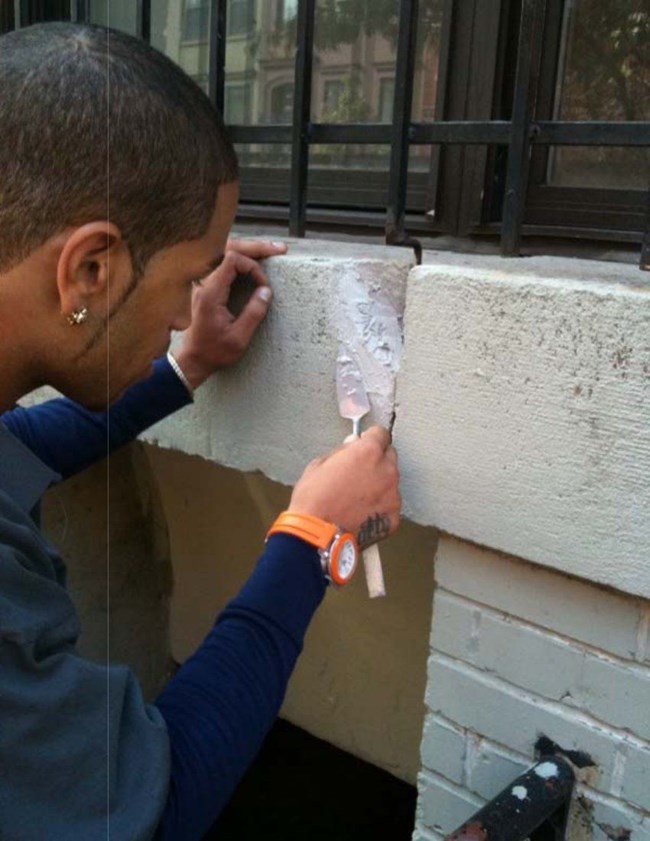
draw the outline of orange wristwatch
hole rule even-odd
[[[300,538],[318,549],[324,574],[327,580],[337,586],[343,586],[352,578],[357,566],[360,552],[356,537],[351,532],[343,532],[335,525],[311,515],[285,511],[276,520],[268,531],[267,538],[276,533],[286,533]]]

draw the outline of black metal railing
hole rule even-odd
[[[520,254],[531,150],[535,146],[650,147],[650,122],[616,122],[534,121],[533,113],[543,43],[547,0],[522,0],[511,120],[413,122],[411,118],[419,0],[400,0],[392,124],[328,124],[311,122],[311,91],[316,0],[299,0],[297,12],[293,125],[228,126],[234,143],[292,144],[289,202],[289,233],[297,237],[305,236],[310,145],[319,144],[382,144],[390,146],[389,184],[385,222],[386,242],[415,247],[418,258],[421,251],[418,241],[409,237],[405,228],[409,149],[418,145],[474,145],[507,147],[507,169],[500,227],[501,251],[505,257]],[[228,0],[211,0],[208,89],[212,101],[223,113]],[[151,25],[151,0],[137,0],[137,34],[149,41]],[[641,243],[640,268],[650,269],[650,190]],[[90,0],[69,0],[70,17],[81,22],[90,19]],[[33,21],[31,0],[20,0],[16,4],[16,27]],[[445,14],[450,16],[454,3],[445,3]]]
[[[524,774],[514,780],[495,797],[478,811],[460,827],[446,837],[445,841],[544,841],[565,841],[569,810],[575,779],[571,765],[563,758],[552,755],[543,758]]]

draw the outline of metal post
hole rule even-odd
[[[29,5],[28,0],[14,0],[14,24],[15,30],[26,26],[30,24]]]
[[[543,826],[550,829],[557,841],[565,839],[567,816],[575,779],[573,769],[565,759],[553,755],[543,758],[527,772],[514,780],[459,828],[446,837],[446,841],[523,841],[536,838],[535,831]],[[544,833],[543,837],[548,838],[550,834]]]
[[[87,23],[90,19],[90,0],[73,0],[71,11],[72,20],[79,23]]]
[[[137,6],[136,31],[137,35],[148,43],[150,42],[151,28],[151,0],[137,0]]]
[[[512,135],[508,150],[508,158],[501,240],[501,251],[504,256],[516,256],[519,251],[527,185],[530,150],[530,125],[534,99],[532,95],[539,66],[540,44],[543,32],[543,23],[546,0],[523,0],[518,46],[518,53],[512,114]]]
[[[650,189],[647,194],[646,205],[645,224],[641,247],[640,265],[640,269],[647,271],[650,271]]]
[[[315,15],[316,0],[299,0],[297,18],[297,30],[294,95],[289,222],[289,232],[291,236],[304,237],[306,226],[307,190],[308,176],[309,140],[311,113],[311,96]]]
[[[419,4],[418,0],[401,0],[398,42],[396,61],[395,90],[393,109],[392,138],[386,226],[386,242],[390,244],[409,245],[415,247],[419,263],[421,258],[421,247],[418,242],[407,237],[404,228],[409,158],[411,118]]]
[[[227,0],[212,0],[211,6],[209,48],[209,68],[208,89],[209,97],[222,116],[224,112],[225,92],[225,70],[227,27]]]

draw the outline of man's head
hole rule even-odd
[[[111,345],[134,331],[151,350],[159,353],[170,328],[186,323],[189,299],[175,315],[158,304],[158,317],[166,320],[160,330],[148,321],[154,296],[165,296],[176,276],[188,300],[190,283],[222,250],[236,202],[237,160],[220,118],[203,92],[172,62],[137,39],[105,28],[59,23],[34,26],[0,37],[0,297],[20,310],[18,278],[32,299],[34,316],[58,309],[56,328],[49,337],[65,343],[39,374],[84,402],[99,403],[89,379],[97,380],[99,359],[109,355],[101,340],[112,325]],[[72,328],[63,317],[86,305],[89,311],[87,323]],[[110,399],[120,392],[120,370],[113,370],[114,386],[107,388]],[[74,362],[68,375],[57,370],[57,358]],[[106,364],[120,365],[118,346]],[[34,271],[41,276],[45,285],[35,286]],[[138,305],[123,313],[134,297]],[[117,321],[130,316],[132,325]],[[221,219],[214,216],[220,203]]]

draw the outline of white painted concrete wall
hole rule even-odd
[[[221,373],[199,391],[195,405],[152,429],[144,439],[244,470],[258,469],[286,485],[295,482],[308,460],[338,443],[349,429],[337,416],[333,371],[339,339],[343,334],[359,349],[376,421],[388,424],[397,401],[395,440],[401,459],[405,513],[417,522],[630,593],[650,597],[650,307],[650,279],[633,266],[553,258],[506,259],[444,254],[429,255],[430,264],[411,270],[409,251],[309,241],[292,247],[290,255],[268,261],[269,275],[276,294],[272,311],[246,360],[236,369]],[[404,320],[405,353],[396,377],[400,350],[394,331],[401,323],[408,278],[408,298]]]
[[[407,511],[416,521],[431,524],[466,539],[638,595],[650,595],[650,276],[634,267],[554,258],[508,259],[446,256],[411,272],[408,285],[404,357],[398,383],[398,406],[395,438],[402,460]]]

